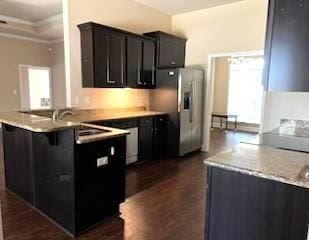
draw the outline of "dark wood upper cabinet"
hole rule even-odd
[[[151,38],[98,24],[90,22],[78,25],[81,32],[82,73],[82,85],[86,88],[117,88],[121,87],[142,88],[155,88],[155,40]]]
[[[82,81],[83,87],[94,88],[115,88],[124,87],[125,83],[126,51],[126,37],[124,34],[100,27],[101,26],[93,23],[86,23],[78,26],[81,31],[81,43],[82,65]]]
[[[142,55],[143,41],[140,39],[131,37],[127,37],[127,86],[134,88],[140,87],[143,85],[142,78],[142,65],[143,53]]]
[[[270,0],[269,5],[267,31],[265,50],[265,65],[264,80],[265,88],[269,91],[309,91],[309,82],[308,78],[309,72],[307,65],[309,61],[309,47],[308,49],[309,35],[308,27],[309,25],[309,6],[306,1],[284,0]]]
[[[156,67],[159,68],[173,68],[184,67],[185,65],[185,61],[186,39],[169,34],[162,32],[159,31],[155,32],[146,33],[143,35],[156,39]]]
[[[155,86],[155,42],[146,40],[144,40],[143,43],[143,73],[142,77],[144,86],[146,88],[154,88]]]

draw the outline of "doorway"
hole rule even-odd
[[[22,110],[29,110],[50,109],[52,106],[52,90],[51,73],[51,69],[48,67],[34,66],[24,65],[20,65],[20,70],[19,68],[20,73],[21,105]]]
[[[230,133],[241,132],[248,132],[259,133],[262,124],[262,120],[264,92],[262,84],[264,62],[263,51],[253,51],[255,52],[232,53],[214,54],[209,56],[208,60],[207,79],[207,98],[206,102],[205,121],[204,135],[205,139],[203,147],[203,151],[209,151],[210,144],[211,130],[215,129],[220,132],[220,128],[225,128],[227,124]],[[229,116],[237,115],[237,131],[234,130],[235,122],[234,116],[231,120]],[[222,125],[222,118],[213,116],[224,115]]]

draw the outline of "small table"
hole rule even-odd
[[[225,113],[212,113],[211,122],[211,128],[213,128],[213,122],[214,118],[220,118],[220,125],[222,129],[223,127],[223,119],[225,119],[225,124],[226,122],[225,129],[226,130],[228,130],[228,119],[230,118],[234,118],[234,131],[237,131],[237,120],[238,116],[237,114]]]

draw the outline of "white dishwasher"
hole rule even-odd
[[[132,163],[137,162],[138,158],[138,129],[136,126],[135,128],[131,128],[125,129],[131,132],[127,136],[126,154],[126,163],[127,165]]]

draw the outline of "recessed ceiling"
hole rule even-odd
[[[174,15],[203,9],[209,8],[217,6],[236,2],[243,1],[244,0],[135,0],[135,1],[153,8],[170,15]]]
[[[58,14],[62,12],[62,0],[0,0],[0,15],[4,15],[24,20],[33,22],[37,22]]]
[[[63,38],[62,8],[62,0],[0,0],[0,19],[7,23],[5,24],[0,24],[0,33],[5,34],[11,34],[29,38],[34,38],[45,41],[50,41],[57,40]]]

